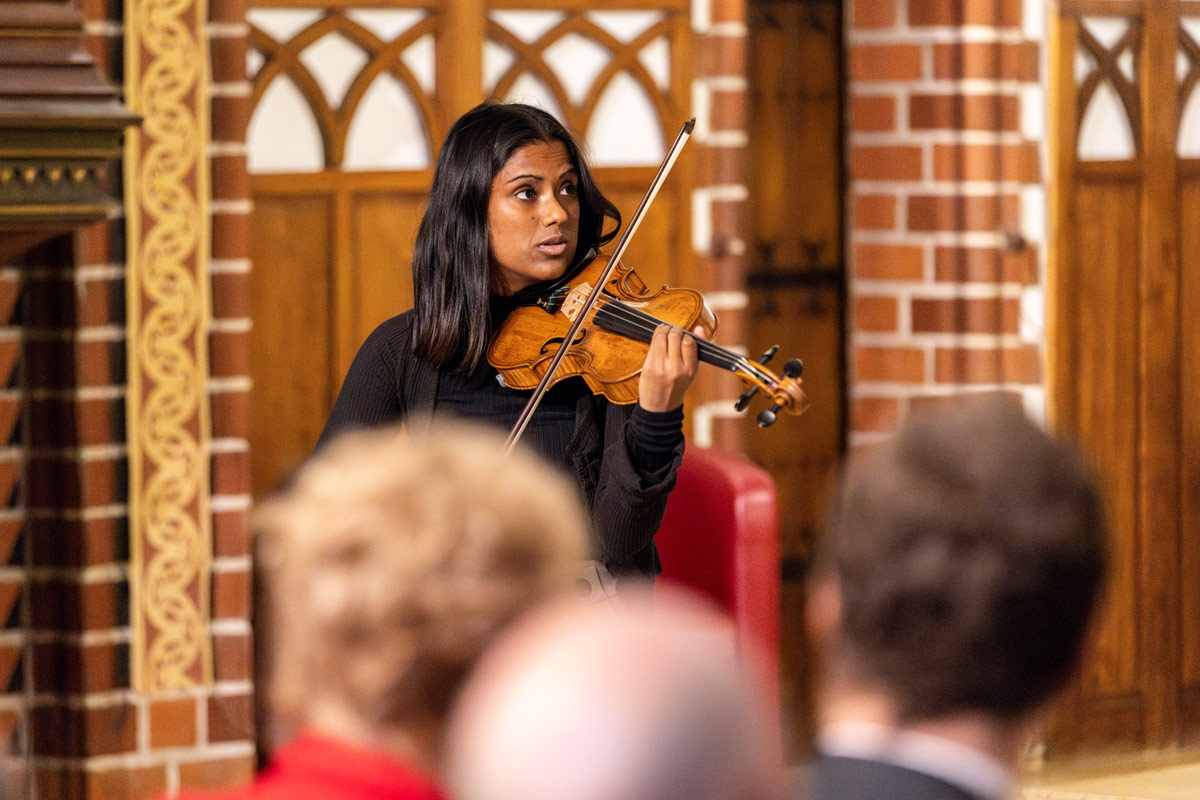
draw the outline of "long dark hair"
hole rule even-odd
[[[439,368],[449,365],[460,371],[470,371],[483,360],[489,337],[489,295],[491,276],[487,213],[493,179],[517,150],[533,142],[562,142],[578,174],[577,195],[581,209],[575,260],[613,239],[621,224],[620,212],[598,189],[579,147],[565,127],[549,113],[530,105],[489,100],[468,111],[454,123],[445,139],[436,166],[429,200],[417,233],[412,264],[414,290],[413,353]],[[605,231],[606,218],[616,223]]]

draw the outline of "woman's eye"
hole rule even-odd
[[[518,199],[527,200],[536,199],[536,191],[532,188],[526,187],[518,190],[515,195]]]
[[[564,183],[560,189],[560,194],[568,196],[575,196],[577,192],[577,186],[573,183]]]

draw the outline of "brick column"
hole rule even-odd
[[[126,475],[123,421],[124,346],[122,270],[108,259],[111,225],[101,223],[73,238],[61,237],[30,256],[21,274],[23,296],[18,313],[22,329],[26,402],[24,439],[28,588],[29,673],[28,766],[35,797],[81,797],[87,789],[86,759],[107,757],[133,749],[138,711],[128,690],[128,607]]]
[[[709,4],[701,4],[709,13],[694,12],[697,54],[692,104],[697,118],[695,143],[698,180],[692,201],[693,245],[697,253],[696,286],[704,288],[707,302],[720,319],[716,342],[736,350],[744,345],[744,318],[746,306],[743,220],[749,195],[745,180],[747,138],[746,21],[745,0],[714,0]],[[733,374],[702,366],[691,393],[692,443],[736,452],[742,450],[742,417],[733,411],[733,402],[745,389]]]
[[[201,145],[195,184],[211,195],[194,198],[211,220],[211,238],[197,239],[194,305],[177,318],[195,320],[205,339],[190,346],[202,380],[171,391],[198,408],[186,432],[202,444],[192,483],[206,501],[184,506],[186,526],[211,532],[211,551],[195,554],[200,568],[187,593],[198,601],[201,658],[187,668],[187,680],[150,685],[137,683],[133,650],[148,608],[134,608],[130,455],[145,429],[129,429],[129,407],[146,396],[130,397],[132,330],[146,330],[145,319],[132,316],[128,296],[132,247],[121,208],[108,221],[46,244],[0,272],[0,543],[0,607],[6,620],[0,643],[0,733],[6,734],[19,776],[34,798],[138,800],[187,787],[233,784],[249,778],[253,761],[249,614],[248,475],[248,184],[242,147],[249,93],[243,74],[245,32],[242,3],[212,6],[206,39],[194,45],[212,53],[211,85],[199,85],[196,97],[212,97],[212,147]],[[113,84],[125,81],[121,5],[83,0],[87,47]],[[209,116],[202,108],[195,118],[201,142],[209,140]],[[142,528],[179,521],[150,515],[142,520]],[[170,220],[178,231],[187,231],[190,219]],[[114,168],[108,179],[118,183],[122,172]]]
[[[1041,141],[1043,124],[1039,38],[1042,20],[1024,20],[1022,0],[853,0],[849,10],[851,223],[850,246],[852,444],[863,444],[887,433],[907,411],[965,391],[998,390],[1022,395],[1033,412],[1042,413],[1042,314],[1039,263],[1044,230]]]
[[[250,627],[251,565],[247,512],[250,506],[249,424],[251,395],[250,366],[249,237],[251,202],[245,143],[252,91],[245,72],[248,26],[245,21],[245,0],[215,0],[211,3],[209,28],[212,75],[212,140],[210,144],[213,237],[210,269],[213,320],[210,325],[211,376],[208,382],[212,423],[213,606],[214,686],[206,708],[209,744],[241,747],[254,740]],[[223,755],[214,754],[209,774],[181,773],[181,786],[229,783],[229,763]]]

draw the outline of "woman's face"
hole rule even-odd
[[[510,295],[533,284],[562,276],[570,264],[576,249],[580,209],[577,193],[578,173],[564,144],[556,142],[532,142],[516,150],[493,180],[488,205],[489,246],[492,264],[492,289],[501,295]]]

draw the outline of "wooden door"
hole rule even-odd
[[[748,5],[750,128],[750,204],[748,240],[748,343],[753,356],[778,343],[783,354],[803,354],[805,387],[813,404],[808,412],[786,428],[757,428],[752,415],[746,421],[746,450],[776,478],[781,521],[782,611],[781,683],[791,727],[787,750],[794,759],[802,755],[811,743],[811,657],[799,632],[803,630],[804,578],[817,525],[825,512],[845,438],[844,341],[845,274],[842,240],[842,36],[841,3],[833,0],[799,3],[780,0]]]
[[[454,118],[488,96],[530,99],[560,117],[590,149],[600,185],[628,219],[687,112],[692,72],[688,0],[624,3],[617,12],[577,0],[483,3],[464,0],[364,4],[338,0],[252,0],[247,16],[251,26],[250,76],[253,83],[253,114],[247,136],[254,205],[252,221],[252,483],[256,497],[271,488],[312,450],[354,353],[375,324],[412,306],[410,253],[441,140]],[[650,284],[690,284],[689,157],[685,154],[625,258]]]
[[[1109,748],[1158,749],[1200,742],[1200,431],[1200,382],[1195,375],[1200,339],[1200,167],[1200,3],[1171,0],[1063,0],[1054,8],[1051,43],[1052,246],[1049,273],[1048,380],[1050,420],[1056,429],[1079,439],[1103,476],[1113,530],[1114,558],[1109,597],[1084,674],[1051,723],[1047,742],[1050,755]]]

